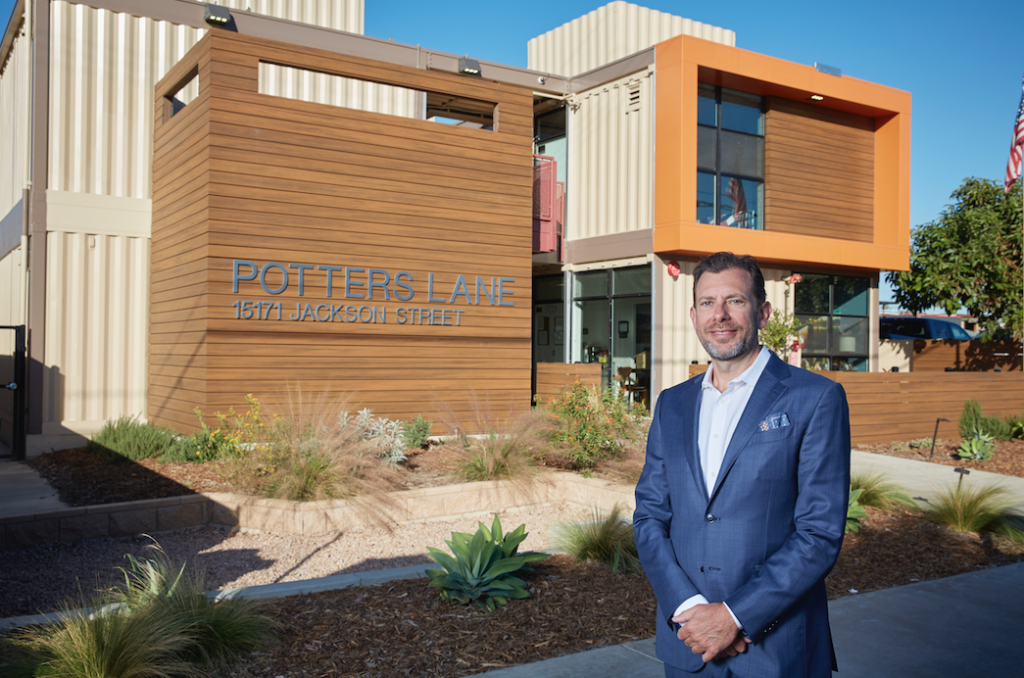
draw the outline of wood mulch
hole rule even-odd
[[[981,470],[998,474],[1024,477],[1024,440],[996,441],[993,456],[988,460],[983,462],[963,460],[956,453],[962,442],[960,437],[946,439],[940,437],[935,447],[933,458],[930,446],[916,448],[909,445],[909,441],[899,441],[891,443],[859,444],[857,448],[867,452],[971,469]]]
[[[652,637],[655,623],[655,600],[645,577],[613,574],[603,567],[572,562],[567,556],[554,556],[535,566],[535,572],[527,576],[533,597],[513,602],[492,615],[444,603],[421,579],[267,601],[267,612],[280,622],[279,643],[246,656],[220,674],[234,678],[332,676],[395,678],[411,676],[462,676]],[[885,512],[868,506],[868,517],[859,533],[847,535],[838,563],[826,582],[831,599],[1023,561],[1024,548],[998,537],[958,534],[926,522],[920,514],[904,511]],[[103,464],[79,450],[41,456],[32,463],[72,503],[96,503],[230,489],[219,476],[216,465],[140,463]],[[448,478],[443,452],[432,449],[412,454],[406,468],[410,484],[438,484]],[[998,451],[993,460],[1020,455],[1019,444]]]
[[[379,678],[404,678],[408,676],[463,676],[653,637],[656,603],[645,577],[611,573],[607,568],[573,561],[559,554],[535,566],[535,572],[526,577],[531,588],[531,599],[514,601],[492,615],[442,602],[420,579],[269,601],[268,612],[281,623],[280,645],[254,653],[232,666],[225,675],[234,678],[329,676],[361,676]],[[847,535],[839,561],[826,582],[830,599],[1024,561],[1024,549],[1004,540],[959,534],[923,521],[920,515],[904,511],[887,512],[867,507],[868,517],[860,533]]]

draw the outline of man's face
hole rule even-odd
[[[704,273],[699,279],[696,290],[696,306],[692,308],[690,314],[700,342],[715,361],[730,361],[753,354],[758,348],[758,330],[764,327],[771,312],[771,306],[766,302],[760,306],[751,291],[751,280],[748,272],[740,269],[727,269],[719,273]]]

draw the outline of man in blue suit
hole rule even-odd
[[[824,580],[838,556],[844,535],[849,486],[850,439],[848,405],[841,385],[785,363],[758,343],[758,330],[764,327],[771,313],[761,271],[753,258],[718,252],[702,261],[695,270],[692,322],[713,363],[707,372],[660,394],[649,434],[645,467],[636,489],[635,534],[641,560],[658,600],[656,647],[668,678],[688,675],[792,678],[829,676],[834,665]]]

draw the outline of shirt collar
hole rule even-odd
[[[764,345],[762,345],[757,357],[753,363],[740,375],[729,382],[726,390],[734,384],[742,383],[752,386],[756,384],[769,361],[771,353]],[[704,378],[701,385],[702,389],[715,388],[712,382],[712,372],[714,368],[713,363],[704,374]]]

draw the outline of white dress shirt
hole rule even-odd
[[[713,384],[713,365],[706,371],[701,385],[702,393],[698,427],[698,444],[701,467],[709,497],[714,490],[725,454],[740,419],[759,379],[771,356],[770,351],[763,345],[755,360],[748,369],[727,384],[725,391],[720,392]],[[684,601],[675,611],[674,617],[696,605],[710,602],[702,595],[698,594]],[[744,628],[726,604],[727,609],[738,627]]]

